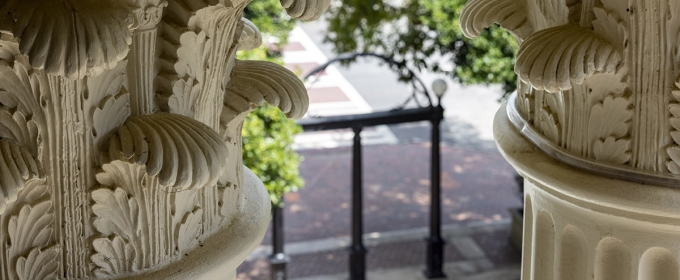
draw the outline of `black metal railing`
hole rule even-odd
[[[361,132],[364,127],[422,121],[430,121],[432,125],[431,146],[431,184],[430,229],[429,237],[426,238],[427,248],[425,275],[429,278],[438,278],[445,277],[443,270],[443,249],[445,242],[441,235],[440,150],[440,123],[443,119],[444,108],[439,104],[430,107],[364,114],[304,119],[298,122],[305,131],[319,131],[351,128],[354,132],[352,168],[352,215],[351,234],[352,238],[349,263],[350,279],[355,280],[362,280],[366,278],[366,257],[367,251],[363,243],[363,206],[362,155]],[[286,280],[286,264],[290,258],[283,251],[283,208],[274,207],[273,212],[273,251],[270,259],[272,280]]]
[[[342,129],[352,129],[354,133],[353,141],[352,172],[352,183],[351,240],[349,260],[349,274],[351,280],[366,280],[366,256],[368,252],[363,242],[363,177],[361,131],[366,127],[424,121],[430,121],[432,125],[431,143],[431,176],[429,236],[425,239],[427,248],[425,276],[431,279],[447,277],[443,272],[445,240],[441,237],[441,193],[440,182],[441,178],[440,153],[440,124],[443,119],[444,110],[441,104],[441,96],[444,90],[438,93],[438,105],[434,105],[425,85],[403,62],[396,61],[387,56],[371,53],[354,53],[339,56],[316,68],[304,77],[305,80],[321,72],[333,63],[355,59],[359,57],[370,57],[380,59],[409,80],[413,93],[401,104],[391,111],[352,115],[307,118],[298,122],[306,132]],[[272,212],[272,253],[270,257],[270,272],[272,280],[285,280],[287,276],[287,264],[291,258],[284,253],[283,222],[283,215],[284,209],[280,207],[273,207]],[[404,109],[410,102],[414,102],[419,108]],[[427,102],[426,106],[420,103],[419,96]]]

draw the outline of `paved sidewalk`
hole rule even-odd
[[[493,223],[482,223],[466,226],[450,225],[443,228],[443,237],[449,242],[445,247],[445,272],[449,279],[485,279],[494,280],[505,279],[512,280],[519,279],[519,250],[510,245],[508,239],[508,221],[501,221]],[[397,280],[424,279],[422,273],[425,256],[425,244],[422,237],[427,235],[427,228],[368,234],[363,237],[369,252],[367,260],[368,279],[386,279]],[[344,237],[286,244],[286,249],[292,260],[289,266],[289,279],[322,280],[348,279],[346,246],[350,238]],[[256,251],[240,269],[239,279],[268,279],[266,254],[270,249],[267,245]]]
[[[447,240],[445,259],[449,276],[482,277],[465,279],[518,279],[520,252],[509,243],[509,217],[507,209],[519,206],[512,169],[495,149],[463,144],[456,145],[445,142],[442,146],[442,193],[444,234]],[[427,234],[429,203],[429,142],[364,146],[364,203],[365,239],[369,249],[368,261],[369,279],[419,279],[425,258],[425,243],[423,239]],[[290,279],[346,279],[347,267],[347,252],[345,248],[349,241],[350,220],[351,148],[341,148],[300,151],[305,158],[301,168],[301,173],[306,182],[306,187],[298,193],[286,195],[285,226],[287,249],[292,258],[289,268]],[[262,245],[239,270],[239,279],[268,279],[267,256],[271,237],[268,233]],[[503,274],[510,278],[496,278]],[[404,277],[395,278],[397,274]]]

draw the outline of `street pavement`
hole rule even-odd
[[[498,88],[481,86],[463,87],[449,80],[449,88],[442,102],[446,112],[442,126],[442,218],[444,236],[448,242],[445,247],[445,269],[450,279],[519,279],[520,251],[509,243],[510,222],[508,209],[521,206],[513,171],[496,149],[491,132],[493,116],[500,105],[497,100],[501,96]],[[368,279],[421,279],[425,261],[425,239],[429,220],[430,152],[430,125],[427,121],[366,129],[362,134],[364,149],[364,238],[369,250],[367,259]],[[347,279],[348,259],[347,247],[350,233],[351,147],[352,132],[340,131],[305,133],[296,138],[295,147],[304,158],[299,170],[307,186],[298,192],[286,194],[285,227],[286,251],[290,254],[289,279]],[[376,61],[362,60],[349,68],[330,66],[315,83],[307,83],[310,96],[310,113],[306,117],[364,113],[391,109],[410,94],[409,88],[396,82],[396,76]],[[285,66],[301,75],[334,56],[329,46],[322,43],[323,22],[303,25],[293,32],[289,46],[284,49]],[[238,279],[269,279],[267,257],[271,249],[271,236],[269,232],[262,244],[239,269]],[[439,76],[425,73],[420,76],[428,84]]]

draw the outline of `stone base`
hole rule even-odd
[[[678,261],[680,254],[680,188],[661,187],[609,178],[567,165],[550,157],[524,138],[508,119],[506,107],[502,106],[496,116],[494,127],[494,135],[501,152],[525,179],[524,239],[523,244],[522,280],[579,279],[680,279]]]

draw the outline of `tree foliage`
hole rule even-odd
[[[296,26],[296,21],[289,17],[281,6],[280,0],[253,0],[244,10],[243,16],[251,21],[267,36],[278,41],[277,44],[286,44],[288,37],[288,33]]]
[[[262,180],[269,193],[271,201],[274,206],[282,206],[281,198],[285,192],[295,191],[304,186],[304,182],[299,175],[299,166],[302,159],[291,147],[294,141],[294,136],[302,131],[301,127],[293,121],[288,119],[278,108],[265,104],[249,114],[243,126],[243,163],[249,168]],[[285,14],[285,10],[281,8],[279,0],[255,0],[244,10],[244,17],[255,23],[269,42],[255,50],[238,53],[238,59],[266,60],[282,64],[279,47],[287,42],[288,34],[295,26],[295,22]]]
[[[464,36],[458,24],[461,10],[467,0],[344,0],[335,2],[327,15],[329,26],[325,41],[333,44],[335,53],[368,52],[377,53],[393,57],[404,62],[400,65],[401,80],[411,79],[404,68],[412,67],[420,71],[424,70],[447,74],[463,84],[502,84],[505,91],[510,92],[516,88],[516,76],[513,70],[517,45],[512,35],[496,26],[486,30],[478,38],[471,40]],[[448,60],[455,68],[441,65],[442,60]]]

